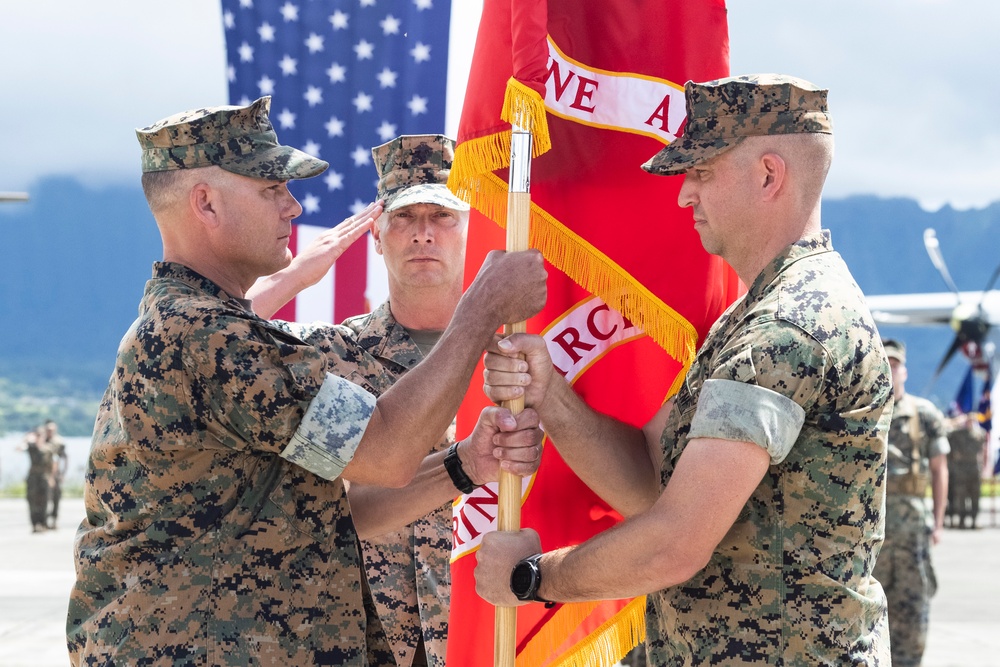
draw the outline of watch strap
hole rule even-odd
[[[541,553],[520,560],[515,567],[522,566],[528,567],[532,573],[531,580],[531,585],[523,598],[515,592],[515,596],[523,600],[527,600],[544,603],[546,608],[553,608],[557,603],[538,596],[538,591],[541,584],[541,573],[539,564],[542,557]]]
[[[457,452],[458,443],[454,443],[447,451],[444,461],[444,466],[454,486],[463,494],[469,494],[478,487],[465,472]]]

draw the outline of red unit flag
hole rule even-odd
[[[548,304],[527,328],[546,337],[555,366],[593,408],[642,426],[677,388],[708,328],[742,289],[730,267],[703,250],[690,213],[676,205],[681,178],[651,176],[639,166],[680,133],[685,117],[683,85],[688,80],[705,81],[729,75],[726,9],[723,0],[606,0],[583,3],[573,0],[485,0],[459,134],[457,154],[449,186],[474,205],[467,257],[467,280],[471,280],[489,249],[503,248],[511,119],[533,131],[531,245],[544,253],[550,274]],[[583,604],[529,605],[518,609],[517,662],[518,666],[612,664],[640,640],[644,632],[644,598]],[[476,596],[473,575],[475,552],[483,533],[495,529],[497,502],[495,484],[456,501],[454,511],[453,586],[447,664],[468,666],[493,664],[493,608]],[[580,543],[622,518],[583,484],[562,461],[554,447],[546,446],[538,474],[523,481],[522,525],[539,530],[545,550]],[[484,403],[479,375],[459,416],[459,431],[468,430]]]

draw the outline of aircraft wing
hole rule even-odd
[[[866,300],[876,322],[882,324],[923,326],[950,323],[956,307],[961,303],[964,309],[973,312],[981,300],[985,317],[991,325],[1000,326],[1000,290],[992,290],[984,294],[980,291],[954,293],[949,292],[882,295],[867,296]]]

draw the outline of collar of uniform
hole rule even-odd
[[[766,287],[775,281],[780,274],[797,261],[810,256],[833,251],[829,230],[823,230],[817,233],[805,237],[785,248],[756,278],[748,290],[746,297],[746,302],[752,302],[764,291]]]
[[[153,266],[153,278],[176,280],[201,291],[227,301],[231,296],[212,281],[182,264],[171,262],[155,262]]]
[[[410,337],[403,326],[397,322],[391,312],[389,301],[386,300],[368,316],[364,316],[365,324],[358,332],[357,338],[360,345],[369,352],[378,358],[392,361],[407,369],[412,368],[422,357],[417,345]]]

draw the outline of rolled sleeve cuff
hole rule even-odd
[[[285,459],[325,479],[332,480],[340,475],[352,459],[365,431],[376,404],[376,398],[359,386],[332,374],[328,374],[318,393],[309,406],[299,426],[280,455]]]
[[[767,451],[773,465],[785,460],[801,430],[805,416],[804,409],[792,400],[770,389],[737,381],[718,379],[711,379],[704,382],[689,433],[691,439],[703,437],[756,443]]]

